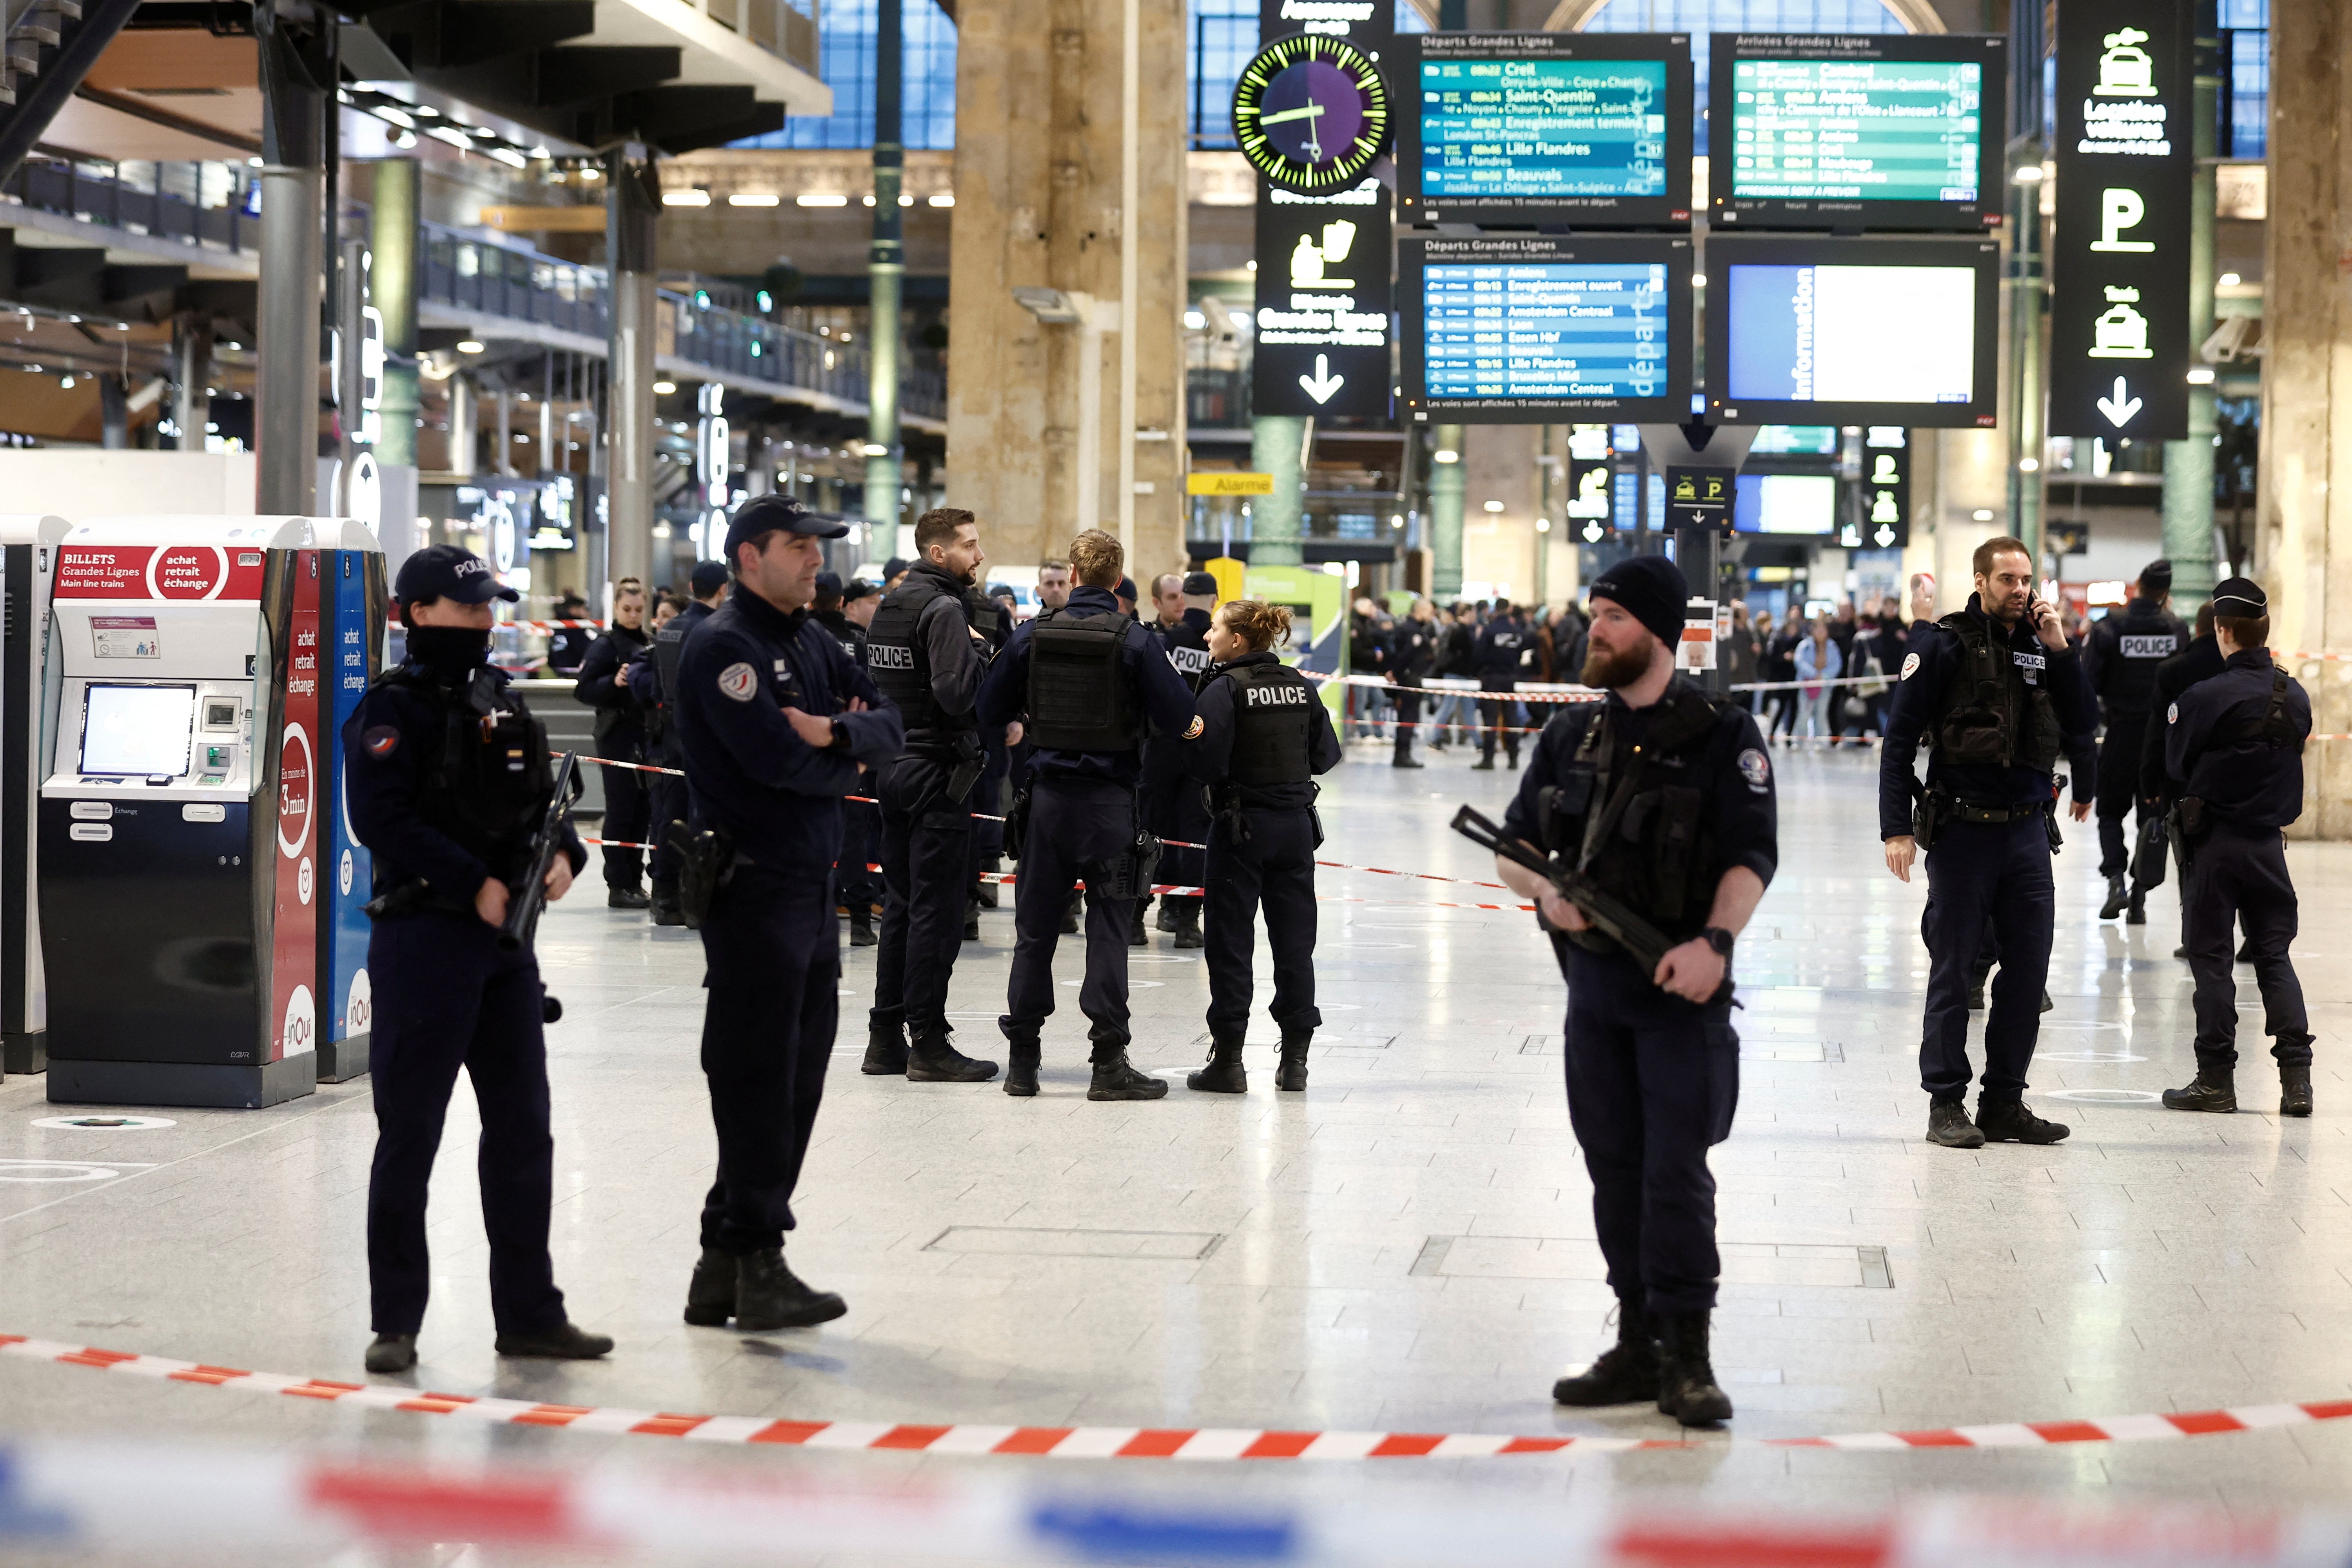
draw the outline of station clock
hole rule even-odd
[[[1324,194],[1349,188],[1359,183],[1388,143],[1391,120],[1389,97],[1378,63],[1363,49],[1342,38],[1318,33],[1279,39],[1262,49],[1238,75],[1232,118],[1239,147],[1262,177],[1277,185],[1301,193]]]

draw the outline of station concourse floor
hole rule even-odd
[[[1087,1103],[1077,939],[1064,939],[1041,1097],[859,1075],[873,951],[845,948],[844,1019],[788,1256],[851,1311],[823,1329],[755,1336],[686,1327],[679,1316],[714,1147],[698,1057],[699,942],[604,906],[594,869],[541,928],[544,970],[567,1015],[549,1034],[557,1145],[556,1268],[575,1320],[619,1341],[604,1363],[500,1363],[492,1353],[468,1092],[455,1100],[434,1190],[435,1291],[415,1387],[588,1405],[858,1421],[1675,1436],[1651,1408],[1556,1409],[1549,1384],[1606,1344],[1610,1305],[1560,1084],[1561,980],[1528,915],[1429,906],[1505,896],[1437,882],[1325,871],[1323,912],[1318,969],[1326,1018],[1305,1096],[1276,1094],[1269,1025],[1244,1099],[1189,1094],[1180,1079],[1203,1057],[1204,968],[1162,932],[1133,958],[1138,1065],[1179,1081],[1161,1103]],[[2033,1107],[2075,1130],[2065,1144],[1954,1152],[1926,1144],[1915,1058],[1926,964],[1916,929],[1925,890],[1885,873],[1873,830],[1875,754],[1780,752],[1781,869],[1739,951],[1742,1101],[1732,1138],[1715,1152],[1726,1269],[1714,1360],[1739,1415],[1694,1450],[1287,1466],[1181,1466],[709,1447],[358,1410],[0,1357],[0,1435],[110,1435],[299,1448],[866,1477],[979,1465],[1112,1473],[1119,1485],[1304,1489],[1330,1500],[1454,1486],[1542,1497],[1687,1488],[1726,1502],[1869,1504],[1939,1489],[2137,1496],[2245,1508],[2342,1499],[2352,1486],[2352,1421],[2159,1442],[1985,1451],[1787,1449],[1741,1439],[2192,1410],[2352,1395],[2352,847],[2291,845],[2305,926],[2294,951],[2317,1033],[2316,1116],[2281,1121],[2250,971],[2242,968],[2239,1116],[2167,1113],[2153,1094],[2190,1077],[2189,989],[2170,886],[2152,896],[2147,925],[2100,924],[2093,826],[2069,825]],[[46,1129],[42,1079],[0,1085],[0,1331],[309,1377],[356,1380],[369,1334],[362,1220],[373,1125],[365,1078],[263,1112],[173,1111],[158,1131]],[[1490,864],[1444,825],[1462,800],[1498,816],[1517,774],[1471,773],[1460,749],[1406,773],[1359,742],[1322,798],[1331,860],[1493,880]],[[952,992],[962,1047],[995,1058],[1012,929],[1011,896],[963,951]]]

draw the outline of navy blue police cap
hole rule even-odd
[[[849,530],[846,524],[813,511],[796,500],[772,495],[754,498],[740,505],[730,520],[725,542],[726,558],[731,562],[740,544],[756,541],[771,531],[782,531],[825,539],[844,538]]]
[[[1202,570],[1186,574],[1181,584],[1181,592],[1187,595],[1213,595],[1219,592],[1217,578],[1212,574]]]
[[[2234,575],[2216,584],[2210,601],[2216,616],[2235,618],[2249,618],[2268,615],[2267,597],[2261,586],[2252,579]]]
[[[815,578],[814,586],[817,592],[836,595],[843,593],[843,583],[839,574],[828,570],[820,572]]]
[[[444,599],[469,605],[484,604],[497,598],[518,603],[520,592],[501,584],[488,564],[469,550],[457,544],[438,544],[417,551],[404,561],[396,578],[393,595],[402,605]]]

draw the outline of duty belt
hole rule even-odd
[[[2045,807],[2038,804],[1998,805],[1953,798],[1942,804],[1942,809],[1949,814],[1948,820],[1980,825],[1999,825],[2033,818],[2041,818],[2046,815]]]

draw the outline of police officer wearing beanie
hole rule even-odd
[[[1396,620],[1390,633],[1386,668],[1391,679],[1402,689],[1397,695],[1392,767],[1412,769],[1425,766],[1412,756],[1413,739],[1420,721],[1423,683],[1436,659],[1439,632],[1429,599],[1416,597],[1408,615]]]
[[[724,603],[731,588],[727,564],[708,561],[697,563],[690,575],[692,601],[653,635],[650,644],[631,656],[626,686],[646,713],[646,761],[671,772],[648,774],[649,840],[655,847],[649,861],[651,917],[656,925],[677,926],[685,923],[678,903],[679,859],[671,837],[672,826],[685,821],[688,812],[688,784],[678,773],[683,753],[676,734],[674,694],[677,689],[677,665],[688,635]]]
[[[848,919],[851,946],[875,946],[879,941],[874,928],[875,906],[883,896],[880,876],[870,868],[879,852],[880,816],[878,805],[852,796],[844,800],[842,847],[835,860],[839,890]],[[818,574],[812,617],[838,641],[861,671],[869,669],[869,658],[865,625],[849,617],[850,591],[863,598],[873,586],[858,580],[846,590],[838,574],[827,570]],[[873,780],[862,772],[856,794],[871,796]]]
[[[647,606],[642,582],[631,576],[614,584],[612,626],[589,647],[579,667],[574,699],[594,710],[593,736],[595,757],[629,764],[641,763],[645,738],[641,710],[627,688],[629,660],[651,642],[644,626]],[[642,887],[644,857],[650,811],[646,782],[652,776],[625,765],[599,768],[605,807],[601,827],[602,852],[609,908],[646,909],[649,900]]]
[[[2234,577],[2217,584],[2212,599],[2214,636],[2224,658],[2223,671],[2182,691],[2165,713],[2167,766],[2180,793],[2176,811],[2188,853],[2182,881],[2184,938],[2194,979],[2196,1078],[2187,1088],[2164,1092],[2164,1104],[2180,1110],[2233,1112],[2237,994],[2231,960],[2233,921],[2243,923],[2281,1080],[2281,1116],[2310,1116],[2312,1040],[2301,987],[2288,953],[2298,925],[2298,903],[2284,858],[2283,830],[2301,814],[2304,791],[2302,753],[2312,729],[2311,700],[2303,687],[2273,661],[2266,647],[2270,626],[2266,595],[2252,579]]]
[[[1118,605],[1124,552],[1116,537],[1089,529],[1074,540],[1070,555],[1076,584],[1063,608],[1044,612],[1017,629],[982,682],[978,707],[982,724],[1023,723],[1034,749],[1015,893],[1016,941],[1002,1029],[1010,1043],[1004,1091],[1022,1098],[1037,1094],[1042,1030],[1056,998],[1052,961],[1073,889],[1082,879],[1096,889],[1116,884],[1137,868],[1139,743],[1148,722],[1162,734],[1190,739],[1201,732],[1192,695],[1151,634]],[[1090,1022],[1092,1076],[1087,1098],[1097,1101],[1163,1098],[1168,1086],[1129,1064],[1128,952],[1132,898],[1088,897],[1086,916],[1087,967],[1078,1002]]]
[[[906,752],[877,774],[886,900],[863,1072],[923,1082],[982,1082],[996,1076],[996,1063],[965,1057],[953,1047],[945,1013],[950,984],[961,942],[973,861],[971,798],[984,763],[980,721],[973,712],[988,646],[974,623],[980,613],[994,617],[976,586],[984,554],[975,514],[954,507],[926,510],[915,524],[916,560],[898,586],[887,592],[867,632],[875,683],[899,710],[906,729]]]
[[[1255,923],[1263,902],[1273,963],[1272,1016],[1280,1032],[1276,1089],[1298,1092],[1307,1086],[1307,1058],[1321,1017],[1316,1004],[1313,958],[1316,938],[1315,852],[1322,840],[1313,778],[1339,765],[1343,751],[1315,685],[1281,661],[1276,650],[1288,640],[1291,618],[1286,607],[1237,599],[1220,607],[1206,640],[1214,662],[1197,699],[1202,733],[1182,745],[1188,773],[1210,789],[1216,814],[1206,841],[1206,958],[1210,979],[1212,1053],[1206,1068],[1188,1075],[1188,1088],[1204,1092],[1245,1093],[1244,1042],[1252,996]]]
[[[1474,666],[1482,692],[1513,692],[1530,644],[1525,626],[1514,614],[1507,601],[1497,599],[1492,615],[1478,632],[1475,647]],[[1517,729],[1509,726],[1515,705],[1507,700],[1481,700],[1477,706],[1486,723],[1481,761],[1473,767],[1478,771],[1492,771],[1498,739],[1505,746],[1512,770],[1519,765],[1520,738]]]
[[[376,894],[368,957],[377,1004],[372,1068],[378,1135],[369,1185],[367,1239],[374,1339],[364,1358],[372,1373],[413,1369],[431,1277],[426,1232],[427,1186],[459,1068],[469,1074],[480,1116],[478,1183],[489,1251],[489,1284],[499,1355],[576,1359],[605,1355],[614,1342],[570,1323],[549,1256],[552,1144],[543,1030],[545,994],[532,951],[502,952],[497,941],[554,791],[545,730],[488,659],[494,600],[518,601],[478,557],[454,544],[419,550],[402,564],[393,591],[406,634],[406,659],[375,681],[342,728],[352,826],[373,852]],[[561,899],[585,861],[585,849],[566,824],[562,853],[548,869],[544,896]]]
[[[833,636],[809,616],[824,541],[847,532],[790,499],[771,494],[742,503],[730,521],[724,546],[736,590],[724,605],[698,624],[679,656],[674,700],[696,830],[712,834],[696,847],[716,886],[698,925],[706,958],[706,1015],[700,1047],[718,1142],[718,1175],[701,1210],[700,1249],[684,1314],[689,1324],[762,1331],[822,1323],[846,1310],[840,1296],[811,1289],[786,1266],[782,1243],[795,1223],[791,1203],[817,1112],[836,1026],[840,949],[833,866],[841,837],[839,810],[862,765],[877,768],[900,754],[901,721]]]
[[[1536,871],[1498,856],[1498,871],[1512,889],[1535,899],[1569,988],[1564,1054],[1570,1117],[1592,1184],[1596,1233],[1620,1306],[1619,1341],[1585,1373],[1557,1383],[1554,1400],[1580,1407],[1649,1401],[1689,1426],[1723,1421],[1733,1412],[1710,1367],[1709,1328],[1719,1271],[1708,1149],[1728,1136],[1737,1102],[1738,1041],[1730,1023],[1729,954],[1777,868],[1777,811],[1770,765],[1752,714],[1732,699],[1711,695],[1674,670],[1688,594],[1682,573],[1663,556],[1640,556],[1615,564],[1593,582],[1584,684],[1607,689],[1605,701],[1564,706],[1543,729],[1503,830],[1585,876],[1643,916],[1675,945],[1647,971]]]
[[[1186,745],[1180,736],[1153,734],[1145,745],[1141,796],[1146,827],[1164,839],[1180,841],[1168,847],[1160,861],[1161,881],[1184,886],[1200,885],[1203,871],[1203,850],[1182,847],[1206,843],[1211,819],[1198,782],[1187,775]],[[1178,616],[1172,623],[1163,618],[1155,628],[1169,661],[1190,689],[1198,689],[1213,664],[1209,639],[1218,585],[1212,573],[1194,572],[1179,578],[1171,574],[1161,580],[1179,591]],[[1172,895],[1161,898],[1157,929],[1172,932],[1176,949],[1202,948],[1202,898],[1196,895]],[[1142,910],[1150,901],[1149,897],[1138,905],[1139,925]]]
[[[1882,751],[1880,816],[1885,863],[1906,883],[1920,849],[1926,848],[1928,899],[1922,926],[1931,957],[1921,1045],[1922,1085],[1930,1097],[1927,1140],[1942,1146],[1974,1150],[1990,1140],[2054,1144],[2072,1130],[2026,1110],[2021,1099],[2039,1027],[2053,927],[2054,769],[2068,733],[2088,735],[2095,721],[2095,698],[2054,605],[2035,595],[2032,554],[2015,538],[1996,538],[1979,545],[1973,559],[1975,590],[1965,608],[1912,631]],[[1985,946],[1988,916],[2000,959],[1985,1026],[1986,1058],[1975,1122],[1967,1115],[1969,997],[1972,974]],[[1914,822],[1915,760],[1923,737],[1931,747],[1919,819]],[[1932,840],[1922,846],[1916,829],[1925,823]]]
[[[2106,731],[2098,754],[2095,805],[2101,853],[2100,872],[2108,881],[2107,898],[2098,915],[2102,921],[2124,916],[2128,924],[2145,924],[2144,894],[2131,891],[2126,883],[2131,851],[2123,823],[2136,805],[2143,826],[2153,815],[2140,774],[2145,735],[2153,709],[2158,666],[2188,646],[2189,627],[2168,610],[2173,570],[2169,560],[2157,560],[2142,570],[2133,596],[2120,614],[2111,613],[2092,626],[2083,647],[2084,668],[2103,710]]]

